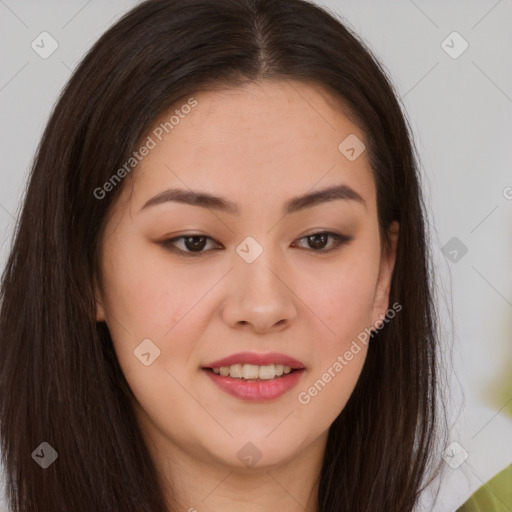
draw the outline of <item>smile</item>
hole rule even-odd
[[[213,368],[213,373],[223,376],[228,376],[232,378],[251,380],[270,380],[283,375],[289,374],[291,370],[290,366],[279,364],[273,364],[260,366],[252,364],[234,364],[230,366],[224,366]]]
[[[276,365],[271,365],[259,367],[254,365],[231,365],[236,367],[241,366],[241,370],[235,367],[235,372],[245,371],[248,376],[254,375],[258,370],[258,378],[252,378],[246,379],[243,374],[239,377],[234,377],[230,375],[221,375],[220,370],[229,374],[231,367],[221,367],[218,374],[215,369],[207,368],[203,368],[204,372],[219,389],[234,397],[245,401],[264,402],[271,401],[277,399],[296,386],[304,373],[304,368],[292,370],[287,366],[288,373],[284,373],[284,367],[281,375],[276,375]],[[259,377],[259,372],[261,369],[266,378]],[[246,371],[244,367],[248,367]]]

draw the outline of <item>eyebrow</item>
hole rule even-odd
[[[168,202],[176,202],[220,211],[235,215],[240,215],[240,210],[236,203],[221,197],[215,196],[205,192],[186,190],[177,188],[173,188],[164,191],[158,194],[147,201],[141,209],[141,211],[149,207],[162,204]],[[361,204],[366,208],[366,204],[361,195],[347,185],[341,185],[333,186],[298,196],[292,198],[286,202],[283,208],[282,214],[286,215],[327,202],[338,200],[354,201]]]

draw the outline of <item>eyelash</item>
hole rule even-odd
[[[171,252],[188,257],[196,257],[206,253],[207,251],[202,250],[197,252],[179,249],[173,245],[176,241],[185,240],[191,238],[204,238],[210,241],[214,241],[211,237],[204,235],[186,234],[174,238],[161,241],[158,243]],[[335,245],[329,249],[309,249],[311,252],[324,254],[329,253],[339,248],[353,239],[354,237],[326,231],[322,231],[316,232],[300,237],[299,241],[305,239],[321,235],[326,235],[336,241]]]

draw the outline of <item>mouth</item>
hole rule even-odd
[[[231,396],[245,401],[260,402],[266,402],[278,399],[297,385],[306,370],[302,363],[286,356],[277,354],[267,355],[247,354],[237,355],[217,361],[201,368],[207,376],[218,388]],[[250,360],[250,362],[241,362],[242,357]]]
[[[202,368],[206,371],[213,373],[222,377],[230,377],[228,378],[254,382],[263,382],[283,378],[292,373],[304,370],[304,368],[291,368],[290,366],[279,364],[262,365],[246,364],[234,364],[229,366],[211,367]]]
[[[242,352],[205,364],[203,368],[213,370],[214,372],[223,376],[230,376],[234,378],[256,379],[259,378],[263,380],[289,373],[294,370],[304,369],[305,365],[301,362],[287,355],[279,353],[270,353],[262,354],[254,352]],[[256,366],[259,370],[256,374]],[[261,368],[263,373],[259,374]]]

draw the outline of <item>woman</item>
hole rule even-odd
[[[2,281],[0,390],[2,450],[12,511],[92,510],[127,511],[213,510],[412,511],[440,461],[435,443],[440,415],[436,398],[438,340],[425,215],[413,146],[404,116],[383,70],[361,41],[328,12],[303,0],[150,0],[137,6],[104,34],[75,71],[54,110],[37,153],[14,242]]]

